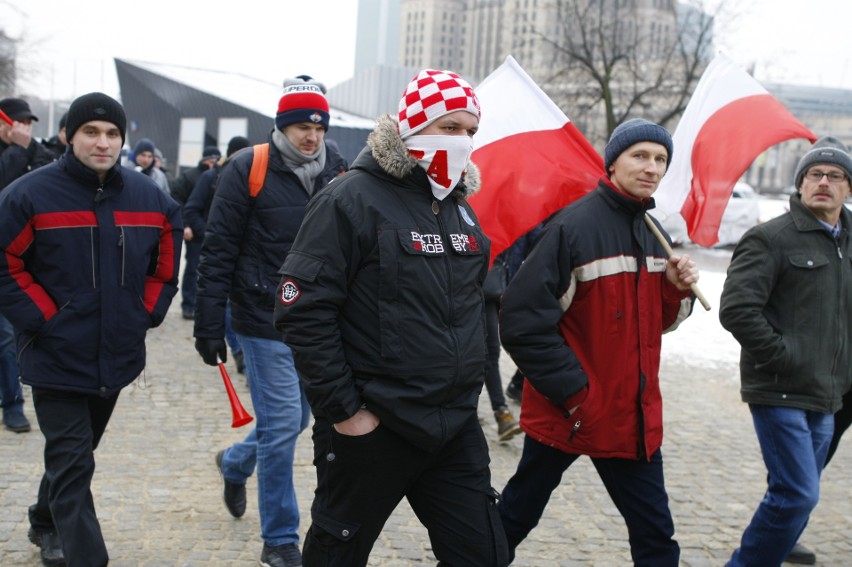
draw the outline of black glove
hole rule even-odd
[[[211,366],[218,366],[217,356],[223,362],[227,362],[227,348],[224,339],[196,338],[195,347],[205,363]]]

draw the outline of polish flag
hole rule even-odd
[[[510,246],[517,239],[559,209],[594,189],[604,173],[603,160],[594,148],[561,111],[535,83],[512,57],[508,56],[503,64],[488,76],[475,90],[482,112],[478,131],[474,138],[474,151],[471,159],[479,167],[483,187],[469,199],[485,233],[492,241],[491,259]]]
[[[707,248],[718,242],[719,225],[735,184],[755,159],[766,149],[787,139],[804,138],[814,141],[817,137],[755,80],[725,55],[720,53],[710,63],[698,83],[673,136],[674,150],[671,164],[654,196],[657,214],[663,218],[679,214],[685,220],[690,240]]]

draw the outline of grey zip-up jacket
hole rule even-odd
[[[720,319],[723,326],[734,335],[742,347],[740,363],[742,400],[747,403],[791,407],[833,414],[841,407],[841,399],[852,383],[852,317],[852,243],[849,234],[852,223],[852,214],[843,207],[841,215],[842,231],[836,240],[802,203],[799,194],[790,197],[790,212],[751,229],[742,237],[734,252],[721,298]]]

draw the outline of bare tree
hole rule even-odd
[[[549,50],[552,62],[548,76],[540,77],[543,87],[560,106],[569,109],[568,115],[584,127],[587,136],[598,141],[606,140],[613,129],[627,118],[640,115],[666,125],[671,123],[681,115],[698,80],[712,56],[713,29],[715,19],[724,4],[723,0],[712,13],[706,10],[703,0],[680,2],[673,0],[554,0],[554,17],[548,28],[537,30],[537,36]]]
[[[15,92],[17,72],[16,66],[17,52],[17,41],[6,35],[5,31],[0,28],[0,98],[11,96]]]

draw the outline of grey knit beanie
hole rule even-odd
[[[664,127],[644,119],[636,118],[622,123],[614,129],[604,151],[605,169],[608,173],[611,165],[624,151],[634,144],[645,141],[654,142],[664,146],[667,150],[668,154],[667,164],[671,162],[673,151],[673,144],[671,135]]]
[[[797,190],[801,188],[802,181],[805,175],[811,166],[818,164],[828,164],[836,166],[844,170],[848,180],[852,180],[852,158],[849,153],[848,147],[844,143],[832,136],[824,136],[815,142],[811,149],[801,158],[795,170],[794,183]]]

